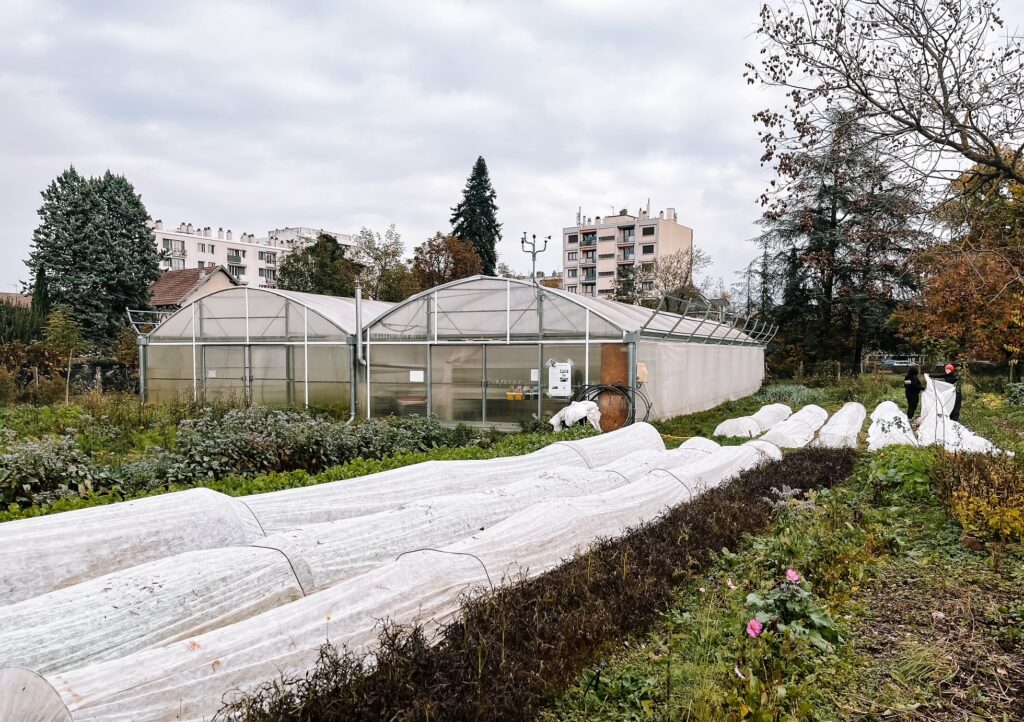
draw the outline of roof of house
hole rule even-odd
[[[30,308],[31,306],[31,296],[23,294],[10,292],[0,292],[0,303],[6,303],[12,305]]]
[[[155,307],[176,307],[181,305],[183,301],[209,279],[212,274],[220,271],[229,277],[234,285],[238,285],[237,281],[221,266],[211,266],[209,267],[165,271],[159,279],[150,286],[151,304]]]

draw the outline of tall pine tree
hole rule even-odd
[[[149,309],[149,286],[160,276],[159,255],[146,222],[148,215],[141,199],[126,178],[107,173],[103,177],[86,179],[72,167],[60,174],[42,193],[43,203],[38,212],[40,223],[33,235],[33,248],[27,264],[36,279],[45,278],[48,299],[54,305],[68,309],[88,340],[98,347],[107,347],[114,343],[119,329],[127,323],[126,308]]]
[[[765,250],[775,251],[769,275],[781,280],[780,297],[771,314],[781,328],[775,343],[785,350],[790,362],[840,361],[856,373],[868,348],[892,350],[897,342],[886,323],[901,301],[912,295],[918,281],[907,269],[908,258],[928,240],[917,226],[923,212],[917,186],[904,185],[867,142],[862,128],[849,114],[837,113],[832,120],[829,142],[794,158],[794,181],[788,188],[788,196],[760,222],[765,230],[758,240]]]
[[[475,163],[464,189],[462,201],[453,209],[451,220],[453,237],[471,244],[481,259],[482,272],[486,275],[495,275],[497,263],[496,245],[501,239],[502,226],[497,220],[496,194],[491,184],[485,159],[480,155]]]

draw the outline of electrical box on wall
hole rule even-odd
[[[639,362],[636,365],[636,378],[637,382],[642,383],[647,383],[649,379],[648,369],[645,363]]]

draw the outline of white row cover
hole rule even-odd
[[[0,670],[0,692],[14,696],[12,710],[30,720],[30,711],[44,703],[53,705],[55,693],[65,703],[66,720],[195,720],[215,713],[228,691],[249,689],[255,684],[277,678],[283,670],[300,671],[314,664],[323,641],[357,650],[372,651],[382,616],[401,624],[447,619],[458,607],[458,600],[465,591],[544,572],[600,538],[614,536],[760,462],[764,444],[722,448],[702,460],[647,472],[636,481],[600,494],[536,503],[490,528],[436,551],[420,550],[310,596],[246,620],[197,636],[144,650],[122,658],[43,678],[27,676],[23,670]]]
[[[203,488],[0,524],[0,607],[109,573],[184,552],[256,543],[267,535],[305,525],[372,513],[432,496],[491,488],[558,466],[597,467],[636,450],[665,448],[658,432],[648,424],[636,424],[610,433],[573,442],[558,442],[526,456],[478,461],[427,462],[359,478],[235,499]]]
[[[958,452],[996,454],[1003,452],[991,442],[971,431],[960,423],[948,417],[955,403],[956,391],[955,386],[946,382],[932,379],[926,375],[926,387],[922,401],[922,414],[918,429],[918,438],[922,446],[938,445],[951,452]]]
[[[918,442],[908,418],[901,408],[891,401],[883,401],[873,410],[867,438],[869,451],[876,451],[882,448],[893,445],[906,445],[917,446]]]
[[[789,406],[779,403],[775,403],[764,406],[752,415],[725,420],[717,426],[714,432],[715,436],[750,438],[760,436],[791,416],[793,412]]]
[[[679,465],[705,457],[719,447],[712,441],[713,448],[687,448],[669,452],[649,450],[633,452],[596,471],[563,466],[508,485],[481,492],[435,497],[370,515],[302,527],[265,538],[257,547],[235,547],[184,553],[116,572],[0,609],[0,656],[6,663],[48,673],[119,657],[143,648],[230,624],[356,576],[413,549],[447,545],[488,527],[541,500],[595,494],[629,483],[656,468]]]
[[[805,406],[760,437],[763,441],[767,441],[781,448],[802,448],[808,445],[828,418],[828,412],[819,406],[812,404]]]
[[[835,413],[821,429],[815,442],[816,446],[828,448],[856,448],[859,435],[867,415],[866,408],[858,402],[848,402]]]

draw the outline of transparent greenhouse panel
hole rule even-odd
[[[431,373],[432,399],[434,413],[439,419],[455,421],[478,422],[482,421],[483,404],[481,399],[483,366],[483,348],[477,345],[437,346],[432,348]]]
[[[427,416],[427,346],[423,344],[407,345],[377,345],[372,347],[371,354],[370,385],[372,400],[372,412],[374,416],[394,415],[399,416],[417,415]]]

